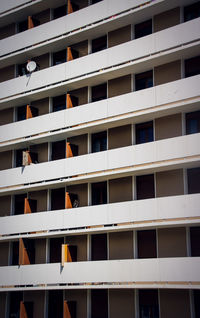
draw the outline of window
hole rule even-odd
[[[135,39],[142,37],[143,37],[152,33],[152,21],[151,19],[146,21],[135,25]]]
[[[48,296],[48,318],[63,318],[63,290],[50,290]]]
[[[11,265],[18,265],[19,263],[19,241],[13,241],[15,242],[11,242],[11,248],[12,252],[11,259]]]
[[[158,291],[156,290],[139,290],[139,317],[142,318],[159,318],[159,314],[158,297]]]
[[[66,95],[60,95],[62,96],[57,96],[53,98],[53,112],[54,112],[66,109]]]
[[[92,261],[105,260],[107,260],[107,234],[95,234],[91,236],[92,252]]]
[[[187,113],[186,116],[186,134],[190,134],[199,133],[200,131],[200,111],[196,111],[196,112]]]
[[[200,239],[200,227],[191,227],[190,230],[190,235],[191,251],[191,256],[195,257],[199,257],[200,255],[200,243],[199,245]]]
[[[148,142],[152,142],[154,140],[153,135],[153,121],[148,122],[139,124],[136,124],[135,128],[136,138],[136,144],[140,144]]]
[[[23,299],[23,291],[16,291],[14,292],[10,292],[9,310],[9,318],[21,317],[20,316],[20,303]]]
[[[103,50],[107,48],[107,37],[106,35],[99,38],[95,38],[97,39],[92,40],[92,53],[93,53]]]
[[[51,210],[56,210],[65,209],[65,188],[60,188],[58,189],[52,189],[51,192]]]
[[[66,62],[67,51],[65,50],[64,50],[57,52],[53,53],[53,65],[58,65]]]
[[[155,197],[154,182],[154,176],[152,173],[151,175],[137,176],[136,179],[137,200],[153,198]]]
[[[104,289],[92,289],[91,292],[91,317],[94,318],[108,318],[108,291]]]
[[[64,140],[60,141],[54,142],[52,144],[52,151],[51,160],[54,161],[52,160],[57,160],[66,158],[66,141]]]
[[[200,181],[199,183],[200,177],[200,168],[191,168],[193,169],[189,169],[187,170],[188,182],[188,193],[191,194],[196,193],[200,193]]]
[[[17,121],[25,120],[26,118],[26,106],[19,106],[21,107],[17,107]]]
[[[156,230],[145,230],[143,231],[138,231],[137,234],[138,253],[138,258],[155,258],[157,257],[156,238]]]
[[[106,84],[102,84],[97,86],[93,86],[92,89],[92,102],[94,102],[102,100],[107,98],[107,84],[105,83]]]
[[[92,189],[92,205],[96,205],[105,204],[107,203],[107,183],[106,181],[104,182],[94,183],[91,185]]]
[[[103,0],[91,0],[91,4],[95,4]]]
[[[60,263],[61,261],[61,254],[62,244],[64,244],[64,239],[63,237],[60,237],[56,238],[50,238],[50,263]]]
[[[26,67],[27,63],[25,63],[17,65],[17,75],[19,76],[23,76],[27,74],[28,74],[27,68]]]
[[[185,60],[185,76],[186,78],[192,76],[194,76],[200,74],[200,56],[196,56],[198,57],[195,57]]]
[[[28,29],[28,19],[23,21],[22,21],[18,23],[18,33],[25,31]]]
[[[20,195],[15,195],[14,200],[14,215],[16,215],[23,214],[24,212],[24,207],[25,199],[27,196],[27,194],[18,194]]]
[[[138,74],[135,75],[135,89],[136,91],[148,88],[153,87],[153,71],[151,71],[153,70],[149,71]]]
[[[191,5],[184,7],[184,22],[200,17],[200,1],[197,2]]]
[[[23,164],[23,151],[26,151],[26,149],[18,149],[20,150],[16,150],[16,162],[15,166],[17,167],[21,167]]]
[[[56,19],[66,15],[67,13],[67,6],[65,5],[58,7],[53,10],[53,19]]]
[[[194,304],[195,318],[196,318],[200,317],[200,290],[195,290],[193,291],[194,299]]]
[[[107,150],[107,131],[102,132],[93,134],[92,135],[92,153],[97,152],[103,151]]]

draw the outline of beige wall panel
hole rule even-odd
[[[131,144],[131,125],[125,125],[127,126],[122,126],[114,128],[109,129],[108,132],[108,149],[114,149],[116,148],[130,146]]]
[[[164,229],[158,229],[158,257],[183,257],[187,256],[186,235],[186,229],[184,228],[168,228]]]
[[[123,43],[127,42],[131,40],[131,25],[129,25],[122,28],[112,31],[108,33],[108,47],[112,47],[120,44]]]
[[[15,24],[13,23],[14,24],[10,24],[1,28],[0,29],[0,40],[6,38],[15,34]]]
[[[12,168],[12,151],[4,151],[6,152],[1,152],[0,155],[0,170],[8,169]]]
[[[88,55],[88,41],[83,41],[81,42],[76,44],[71,47],[79,52],[79,57],[81,57],[87,55]]]
[[[33,318],[43,318],[44,316],[45,298],[45,291],[24,291],[24,301],[29,301],[34,303],[33,308]]]
[[[40,163],[49,161],[48,160],[48,143],[42,143],[44,144],[35,145],[31,146],[30,149],[33,153],[34,152],[38,153],[38,162]]]
[[[8,108],[10,109],[7,109],[0,111],[0,125],[3,125],[8,124],[13,122],[13,110],[14,112],[13,108]]]
[[[45,98],[43,99],[31,102],[31,106],[38,108],[38,113],[39,115],[48,114],[49,112],[49,98]]]
[[[176,115],[172,115],[155,119],[155,140],[159,140],[169,138],[180,136],[182,135],[182,119],[181,114],[174,114]]]
[[[15,67],[16,66],[12,65],[1,69],[0,83],[1,82],[3,82],[14,78],[15,76]]]
[[[1,292],[0,297],[0,312],[2,316],[1,317],[3,318],[7,316],[5,316],[6,306],[6,292]]]
[[[132,177],[124,177],[126,178],[122,178],[109,180],[109,203],[120,202],[124,201],[128,201],[132,200]]]
[[[43,190],[39,191],[31,192],[29,194],[29,198],[35,200],[37,200],[37,212],[40,212],[47,211],[47,190]]]
[[[36,15],[33,16],[40,21],[40,25],[44,23],[46,23],[50,21],[50,9],[37,13]]]
[[[82,235],[82,236],[71,236],[65,238],[66,244],[69,244],[77,246],[77,261],[87,261],[87,237],[86,235]]]
[[[156,175],[156,197],[160,197],[178,195],[183,195],[184,193],[183,171],[184,170],[179,169],[176,170],[160,172],[157,172]]]
[[[86,133],[85,135],[75,136],[76,137],[67,138],[67,142],[69,142],[78,146],[78,155],[83,155],[88,153],[88,136]]]
[[[84,87],[82,88],[68,92],[69,93],[72,95],[76,96],[77,98],[78,96],[79,105],[87,104],[88,102],[88,87]]]
[[[36,239],[35,242],[35,264],[42,264],[46,263],[46,239]]]
[[[181,290],[165,289],[161,289],[160,292],[160,306],[161,318],[179,318],[177,317],[186,318],[190,318],[190,305],[189,290]]]
[[[114,79],[108,81],[108,96],[109,98],[112,97],[124,94],[131,92],[131,75],[128,75]]]
[[[176,25],[180,23],[180,8],[178,7],[171,10],[169,10],[157,15],[155,15],[153,20],[154,22],[154,32],[157,32],[162,30]]]
[[[75,301],[77,302],[76,307],[77,313],[76,318],[86,318],[87,316],[87,290],[64,290],[64,299],[68,301]]]
[[[67,186],[67,191],[78,195],[79,207],[87,206],[88,204],[88,185],[86,184],[79,184],[81,185],[77,185]]]
[[[110,315],[110,318],[123,318],[121,317],[128,318],[134,318],[135,316],[134,303],[134,290],[132,289],[122,290],[124,289],[119,290],[115,289],[110,289],[109,292]]]
[[[133,233],[132,231],[128,231],[126,232],[120,232],[110,233],[109,236],[109,258],[110,260],[125,259],[132,259],[133,257]]]
[[[10,215],[11,207],[11,196],[1,196],[0,199],[0,216],[8,216]]]
[[[178,80],[181,79],[181,61],[179,60],[172,62],[162,65],[158,66],[154,68],[154,84],[155,86]]]
[[[0,266],[8,266],[8,262],[9,248],[9,242],[0,242]]]
[[[38,57],[35,57],[34,60],[39,66],[40,71],[41,70],[46,68],[49,67],[49,54],[45,54]]]

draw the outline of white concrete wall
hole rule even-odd
[[[114,116],[120,115],[125,113],[141,111],[142,110],[146,111],[150,108],[183,100],[199,96],[200,78],[200,74],[189,78],[183,79],[151,88],[144,90],[141,95],[141,91],[130,93],[100,101],[61,111],[18,122],[13,123],[6,125],[0,127],[0,142],[4,142],[36,134],[73,126],[87,123],[101,119],[105,119]]]
[[[193,194],[190,195],[167,197],[144,200],[123,202],[96,206],[81,207],[73,209],[54,211],[33,213],[31,214],[2,217],[0,220],[0,235],[8,235],[39,231],[47,231],[61,229],[71,229],[90,226],[122,223],[131,222],[137,222],[158,220],[162,220],[163,226],[170,219],[193,217],[199,217],[200,194]]]
[[[118,282],[153,282],[169,282],[200,282],[200,273],[199,269],[200,265],[200,257],[193,258],[187,257],[189,258],[173,258],[151,259],[120,260],[87,262],[68,263],[61,269],[61,263],[50,264],[17,266],[4,267],[0,267],[0,286],[25,285],[73,283],[98,283],[103,282],[107,283]]]
[[[146,37],[140,38],[90,55],[85,56],[81,58],[42,70],[34,73],[30,76],[24,76],[0,83],[0,99],[4,99],[16,95],[46,87],[46,86],[58,83],[85,75],[116,65],[148,55],[175,47],[191,41],[195,41],[199,38],[200,18],[187,22],[153,34]],[[59,23],[61,23],[63,18],[58,19]],[[42,29],[38,36],[44,33]],[[9,44],[12,45],[13,41],[9,40]],[[53,27],[53,31],[57,29],[57,27]],[[89,9],[91,8],[89,7],[82,10]],[[40,27],[45,27],[45,24]],[[51,22],[55,23],[57,20]],[[78,21],[75,18],[74,21]],[[25,40],[23,37],[23,43]]]
[[[89,154],[81,156],[37,164],[34,164],[27,166],[0,171],[0,188],[30,183],[50,180],[60,178],[65,178],[89,173],[104,172],[107,170],[132,166],[137,171],[144,164],[154,164],[154,167],[160,166],[160,161],[191,157],[192,156],[198,156],[200,153],[200,133],[191,135],[183,136],[142,144]]]

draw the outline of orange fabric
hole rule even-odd
[[[22,238],[20,238],[19,241],[19,265],[26,265],[30,264],[30,262],[27,251],[25,247],[24,242]]]
[[[27,312],[25,306],[24,302],[22,300],[20,303],[20,318],[28,318]]]
[[[73,106],[70,94],[67,94],[67,108],[72,108]]]
[[[73,155],[71,147],[70,142],[67,142],[66,147],[66,158],[74,157],[73,156]]]
[[[68,14],[73,13],[73,8],[70,0],[68,0]]]
[[[63,318],[71,318],[71,315],[69,309],[68,304],[66,300],[64,300],[64,305]]]
[[[33,116],[31,110],[30,105],[27,105],[26,108],[26,119],[32,118]]]
[[[73,57],[71,47],[67,47],[67,61],[69,61],[73,60]]]
[[[70,197],[69,192],[66,192],[65,203],[65,209],[73,208],[72,207],[72,203]]]
[[[30,29],[34,27],[34,24],[31,16],[28,16],[28,29]]]
[[[29,200],[28,198],[25,198],[24,207],[24,214],[27,214],[32,212],[31,209],[30,205]]]

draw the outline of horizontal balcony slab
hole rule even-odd
[[[78,284],[90,284],[94,283],[98,284],[105,283],[128,283],[130,282],[150,284],[152,285],[158,283],[183,283],[181,284],[193,283],[200,284],[200,278],[199,268],[200,264],[200,257],[191,258],[190,256],[186,258],[173,258],[151,259],[118,260],[106,261],[95,261],[66,263],[62,268],[60,263],[35,265],[16,266],[0,267],[0,287],[7,286],[15,286],[51,284]]]
[[[22,235],[24,233],[39,232],[35,235],[43,236],[47,235],[49,231],[58,231],[57,234],[61,235],[59,230],[66,230],[70,231],[83,228],[89,229],[98,226],[98,227],[112,224],[124,226],[123,224],[127,225],[129,223],[133,226],[143,226],[146,224],[149,226],[151,222],[162,222],[162,226],[169,223],[173,224],[179,221],[200,221],[200,214],[199,210],[200,202],[200,194],[193,194],[191,195],[174,196],[135,201],[124,202],[95,206],[81,207],[77,208],[28,214],[17,215],[2,217],[0,224],[0,235],[6,237],[18,234]],[[38,233],[41,231],[46,232],[47,233]]]
[[[92,54],[83,57],[78,59],[42,70],[37,72],[0,83],[0,103],[3,105],[10,100],[19,100],[26,95],[36,95],[42,92],[42,97],[49,96],[49,90],[51,95],[57,87],[62,87],[66,89],[74,89],[73,83],[81,82],[76,85],[88,85],[87,80],[95,77],[100,79],[105,73],[115,74],[117,68],[123,76],[123,72],[139,72],[138,66],[141,72],[145,70],[144,67],[152,67],[151,60],[155,59],[160,64],[167,63],[166,57],[169,53],[168,50],[172,50],[170,59],[177,59],[177,50],[183,51],[187,48],[183,47],[188,44],[191,50],[197,50],[200,38],[199,34],[200,22],[200,18],[193,20],[139,39],[133,40],[123,44]],[[159,54],[160,59],[156,58],[156,54]],[[114,76],[108,75],[112,78]]]
[[[27,143],[27,137],[34,139],[34,143],[39,143],[42,137],[42,142],[46,141],[50,141],[51,137],[50,135],[54,135],[54,131],[61,130],[55,134],[65,134],[65,139],[68,133],[73,135],[72,129],[75,131],[83,129],[85,125],[97,125],[97,121],[104,124],[108,121],[113,122],[121,116],[125,114],[131,118],[131,122],[137,121],[137,117],[151,113],[157,112],[159,117],[159,112],[158,107],[160,107],[160,112],[163,112],[163,106],[166,109],[172,109],[178,106],[174,103],[182,103],[182,107],[185,107],[185,104],[189,103],[188,110],[193,99],[200,98],[199,90],[200,82],[200,75],[199,75],[179,80],[140,91],[138,91],[118,96],[104,100],[57,112],[48,114],[22,121],[0,126],[0,147],[1,151],[13,148],[14,143],[18,144],[20,143],[23,148],[23,143]]]
[[[62,180],[63,178],[67,181],[72,180],[77,177],[86,177],[101,173],[119,173],[128,168],[130,172],[136,173],[142,169],[154,168],[161,166],[169,166],[175,163],[184,163],[188,161],[193,162],[199,161],[200,149],[200,134],[194,134],[192,135],[183,136],[142,144],[136,145],[110,150],[64,159],[57,160],[49,162],[34,164],[27,166],[0,171],[0,190],[7,190],[12,187],[23,185],[26,186],[30,184],[56,180]]]

